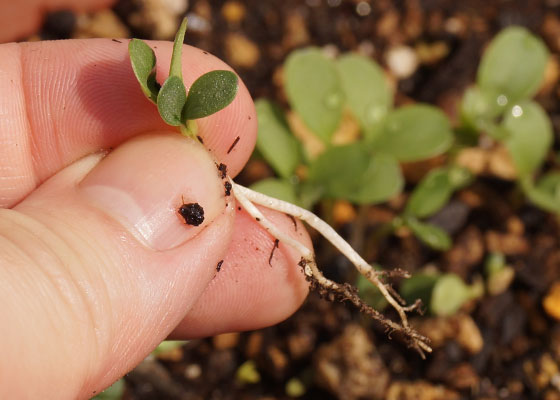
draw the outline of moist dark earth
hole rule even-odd
[[[253,332],[235,333],[189,342],[182,347],[148,359],[126,377],[125,399],[284,399],[298,396],[307,399],[560,399],[560,324],[541,306],[555,282],[560,281],[560,219],[529,205],[512,182],[494,177],[483,177],[457,194],[431,221],[453,235],[454,247],[445,253],[431,251],[406,232],[390,236],[378,235],[379,227],[401,211],[404,197],[381,206],[350,207],[350,218],[336,215],[342,206],[336,202],[323,202],[315,211],[331,222],[367,260],[413,272],[430,264],[442,271],[455,272],[469,283],[484,275],[484,260],[490,252],[502,252],[515,273],[513,281],[498,294],[485,296],[464,306],[455,316],[441,319],[429,315],[412,317],[413,325],[433,339],[434,352],[425,361],[406,347],[405,343],[346,304],[325,301],[312,292],[300,310],[282,324]],[[553,56],[544,86],[537,96],[554,123],[556,153],[559,147],[560,109],[559,99],[560,1],[438,0],[367,1],[323,0],[188,1],[188,8],[173,17],[168,30],[156,10],[159,1],[122,0],[103,14],[77,16],[67,11],[49,14],[41,31],[30,40],[98,36],[170,39],[181,17],[188,13],[190,24],[186,42],[221,57],[236,69],[254,97],[267,97],[287,106],[281,87],[281,65],[290,50],[311,45],[325,47],[331,52],[359,51],[372,57],[388,70],[387,56],[394,47],[404,45],[414,50],[420,62],[406,76],[396,81],[396,105],[419,101],[437,104],[455,121],[457,103],[465,88],[474,82],[479,59],[486,44],[501,29],[512,24],[525,26],[544,39]],[[341,282],[354,282],[357,277],[348,262],[315,236],[318,263],[328,277]],[[238,179],[245,185],[273,174],[271,170],[256,156]],[[434,164],[430,162],[402,166],[411,185]],[[228,268],[220,264],[222,274]],[[387,310],[387,317],[397,317]]]

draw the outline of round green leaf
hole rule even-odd
[[[560,171],[553,171],[555,172],[550,172],[541,177],[537,183],[537,188],[542,191],[550,195],[553,199],[557,200],[560,208]]]
[[[319,156],[310,166],[308,177],[310,181],[322,186],[325,192],[325,196],[347,200],[361,204],[367,204],[385,201],[397,194],[402,189],[403,180],[399,165],[395,159],[388,155],[379,154],[372,157],[360,142],[348,145],[330,148]]]
[[[428,217],[436,212],[448,202],[453,192],[453,188],[449,180],[447,167],[431,170],[416,187],[412,193],[405,210],[405,214],[415,216],[421,218]]]
[[[458,275],[450,273],[442,276],[438,279],[433,289],[430,304],[430,308],[432,313],[439,316],[449,316],[455,314],[461,307],[464,303],[472,298],[471,294],[471,290]]]
[[[140,85],[143,92],[148,98],[154,102],[156,102],[159,89],[159,85],[155,79],[155,71],[156,59],[155,54],[151,48],[144,42],[138,39],[132,39],[129,43],[128,49],[133,71]]]
[[[186,101],[186,91],[182,79],[176,76],[170,76],[164,83],[157,97],[157,105],[161,118],[168,124],[174,126],[178,126],[182,124],[181,114]]]
[[[415,188],[408,202],[405,210],[405,214],[422,218],[429,217],[441,209],[449,200],[454,191],[471,182],[472,176],[467,169],[460,167],[442,167],[430,171]]]
[[[371,137],[392,106],[393,100],[393,93],[388,83],[382,68],[369,58],[354,54],[349,54],[338,59],[337,65],[346,99],[347,105],[360,123],[367,137]]]
[[[346,198],[346,196],[358,189],[359,178],[367,168],[369,159],[367,151],[358,143],[348,145],[332,147],[328,149],[313,161],[310,165],[308,173],[308,180],[323,186],[326,195],[332,197],[339,197]]]
[[[546,113],[538,103],[527,101],[514,106],[506,115],[503,124],[509,135],[505,141],[505,143],[512,157],[517,170],[520,175],[531,174],[540,166],[551,146],[553,138],[553,133],[551,123]]]
[[[449,235],[445,231],[434,225],[418,221],[416,218],[406,218],[405,223],[419,240],[430,247],[436,250],[443,251],[450,249],[452,245],[452,241]]]
[[[436,273],[420,273],[416,273],[409,278],[402,281],[399,292],[405,301],[410,304],[414,303],[418,299],[420,299],[424,305],[429,306],[433,289],[440,275]]]
[[[229,105],[234,99],[238,90],[238,79],[234,72],[223,70],[216,70],[207,73],[198,78],[189,89],[188,97],[183,112],[183,120],[191,120],[205,117],[217,112]]]
[[[467,89],[461,100],[460,109],[462,124],[477,133],[487,129],[494,123],[494,119],[500,115],[505,111],[507,104],[507,99],[504,94],[501,96],[497,93],[487,90],[482,90],[479,86],[474,86]]]
[[[534,204],[543,209],[553,213],[560,214],[560,172],[552,172],[543,176],[538,182],[536,186],[531,182],[529,177],[522,180],[522,187],[527,196]]]
[[[297,204],[299,203],[297,197],[294,187],[290,182],[283,180],[275,178],[268,178],[257,182],[253,184],[250,188],[256,191],[264,194],[290,203]]]
[[[427,105],[416,104],[402,107],[389,113],[386,117],[380,132],[373,145],[375,150],[395,156],[400,161],[408,162],[420,160],[436,156],[444,152],[452,145],[453,135],[449,121],[445,114],[435,107]]]
[[[492,41],[485,52],[478,70],[477,81],[480,86],[497,94],[506,96],[509,106],[521,99],[533,96],[541,85],[548,57],[548,51],[542,40],[530,33],[527,29],[520,27],[509,27],[500,32]]]
[[[376,154],[369,157],[367,168],[360,177],[358,184],[358,188],[353,192],[347,194],[346,199],[358,204],[369,204],[380,203],[389,200],[397,195],[402,191],[404,184],[404,179],[398,162],[393,156],[384,154]]]
[[[271,166],[281,177],[288,178],[293,174],[295,169],[301,161],[301,155],[299,143],[290,131],[283,117],[280,109],[267,100],[262,99],[255,101],[258,123],[257,148],[266,160]]]
[[[344,96],[341,86],[339,77],[333,61],[327,58],[319,49],[309,48],[292,52],[285,63],[284,72],[286,93],[292,107],[299,115],[309,129],[325,142],[329,142],[332,135],[337,128],[341,118],[344,102]]]

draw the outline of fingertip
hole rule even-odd
[[[272,325],[287,318],[300,307],[308,292],[308,284],[298,262],[301,256],[296,251],[280,243],[278,248],[274,251],[275,243],[274,239],[244,211],[239,211],[236,217],[233,238],[219,271],[193,308],[173,333],[173,338],[192,338],[208,336],[226,332],[256,329]],[[264,209],[260,210],[280,229],[301,241],[307,246],[311,247],[310,238],[301,223],[296,223],[284,214]]]

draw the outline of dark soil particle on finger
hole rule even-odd
[[[189,203],[181,205],[178,210],[179,214],[183,217],[187,225],[198,226],[203,223],[204,219],[204,208],[197,203]]]
[[[230,196],[231,194],[232,185],[231,184],[229,181],[227,181],[224,183],[225,191],[225,196]]]
[[[225,179],[227,175],[227,165],[220,163],[217,167],[218,170],[220,175],[221,179]]]

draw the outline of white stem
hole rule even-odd
[[[270,197],[237,184],[230,179],[233,189],[235,195],[246,209],[246,204],[250,204],[254,207],[251,203],[255,203],[290,215],[304,221],[319,232],[330,242],[355,265],[359,272],[374,284],[375,284],[387,300],[399,314],[404,328],[409,328],[406,315],[403,309],[388,291],[385,285],[380,281],[377,273],[374,268],[363,259],[332,227],[314,214],[307,210],[290,203]],[[283,240],[277,235],[270,228],[263,224],[267,230],[279,239]],[[302,256],[307,257],[303,252]],[[279,231],[273,227],[277,233]],[[299,247],[293,246],[299,250]]]

